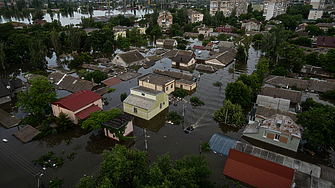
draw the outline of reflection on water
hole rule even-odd
[[[153,119],[147,120],[138,117],[134,117],[133,124],[133,125],[138,126],[138,127],[147,129],[153,132],[158,133],[160,129],[164,126],[165,126],[166,116],[166,115],[169,111],[169,108],[166,108],[161,112],[152,118]]]

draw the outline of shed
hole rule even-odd
[[[29,125],[27,125],[25,126],[21,129],[15,133],[14,132],[14,136],[24,143],[26,143],[30,141],[37,135],[41,132],[39,131],[35,128]]]
[[[223,155],[228,156],[229,152],[229,151],[231,148],[235,148],[236,144],[238,140],[238,139],[224,135],[219,133],[215,133],[211,138],[209,142],[210,146],[211,149],[216,152],[223,154]]]
[[[226,162],[223,174],[230,177],[234,179],[245,183],[249,186],[261,188],[276,188],[291,187],[294,175],[295,170],[291,168],[272,162],[267,160],[244,153],[234,149],[230,149],[227,161]]]
[[[271,87],[265,86],[266,87],[262,87],[262,89],[260,93],[260,95],[270,96],[275,98],[279,98],[286,99],[290,100],[291,103],[300,103],[302,95],[302,92],[298,91],[291,90],[278,88]],[[334,85],[335,87],[335,84]]]
[[[131,134],[133,131],[133,122],[132,124],[133,117],[129,115],[123,114],[122,114],[105,122],[101,123],[104,127],[108,127],[109,128],[104,128],[105,132],[105,135],[109,137],[118,141],[119,141],[119,139],[115,134],[110,132],[108,129],[112,129],[117,130],[125,126],[126,126],[123,136],[127,136]]]

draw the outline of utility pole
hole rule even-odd
[[[43,173],[41,172],[37,173],[39,174],[34,175],[34,177],[37,176],[38,183],[37,181],[38,185],[37,183],[38,188],[45,188],[45,187],[42,180]]]

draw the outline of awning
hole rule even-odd
[[[90,113],[100,110],[99,111],[103,110],[101,108],[96,105],[93,105],[89,107],[75,114],[75,115],[81,119],[84,119],[90,116]]]

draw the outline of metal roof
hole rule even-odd
[[[214,151],[222,154],[228,156],[230,148],[235,148],[236,142],[237,144],[238,139],[227,136],[219,133],[215,133],[211,138],[209,142],[210,146],[210,148]]]
[[[132,95],[130,95],[124,100],[124,104],[125,103],[144,109],[149,109],[149,107],[153,104],[155,100],[150,99],[143,97],[131,94]]]
[[[278,98],[270,97],[271,96],[258,95],[257,97],[256,104],[259,105],[268,106],[272,107],[276,109],[279,109],[289,111],[290,101],[290,100]]]

